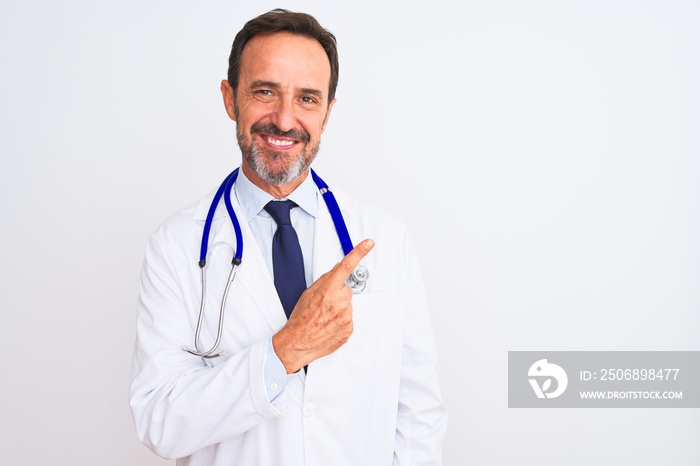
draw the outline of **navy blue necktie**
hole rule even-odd
[[[271,201],[264,208],[272,217],[279,226],[273,236],[272,249],[274,283],[279,297],[288,318],[291,314],[299,298],[306,288],[303,257],[297,234],[291,223],[290,210],[298,205],[287,199],[286,201]]]

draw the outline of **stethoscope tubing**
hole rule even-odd
[[[202,293],[195,335],[195,350],[182,346],[183,350],[193,355],[208,359],[226,355],[226,350],[215,353],[220,344],[222,338],[225,312],[225,306],[231,285],[235,277],[237,267],[242,263],[243,243],[241,227],[231,202],[231,191],[239,172],[238,167],[226,177],[217,190],[207,214],[203,230],[199,261],[198,264],[201,270]],[[209,238],[214,216],[222,197],[235,232],[236,242],[236,247],[232,261],[232,268],[228,278],[220,308],[216,339],[213,346],[207,351],[202,351],[200,339],[205,306],[206,285],[205,272]],[[314,170],[310,169],[312,178],[322,195],[330,214],[345,256],[353,249],[353,244],[336,199],[326,183],[316,174]],[[348,280],[352,280],[354,292],[360,293],[364,288],[369,274],[364,266],[359,266]]]
[[[206,264],[206,259],[208,247],[208,241],[215,212],[222,197],[224,198],[226,208],[234,228],[236,239],[236,250],[234,254],[234,262],[241,263],[243,250],[242,231],[237,217],[231,204],[230,195],[232,187],[238,175],[239,168],[235,168],[224,180],[216,192],[208,211],[204,226],[200,250],[199,267],[204,268]]]
[[[311,174],[313,179],[322,195],[327,206],[336,230],[340,242],[345,256],[353,250],[353,244],[339,208],[336,198],[330,190],[327,184],[311,169]]]

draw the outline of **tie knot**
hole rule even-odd
[[[297,206],[297,204],[290,200],[286,200],[284,201],[270,201],[264,208],[272,217],[274,219],[278,226],[287,224],[291,225],[290,212],[292,208]]]

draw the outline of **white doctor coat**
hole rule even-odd
[[[203,226],[213,193],[167,220],[149,237],[141,280],[130,401],[138,437],[161,457],[179,458],[177,465],[206,466],[331,466],[441,465],[441,445],[447,419],[436,375],[436,350],[417,258],[402,224],[381,212],[360,206],[342,192],[334,190],[352,239],[374,238],[376,246],[362,262],[372,274],[364,292],[352,297],[354,332],[347,343],[331,354],[309,364],[308,375],[299,370],[274,402],[269,401],[264,378],[265,349],[268,339],[287,322],[271,276],[246,222],[242,222],[244,255],[228,297],[221,348],[228,354],[206,363],[180,349],[192,345],[200,305],[201,275],[197,262]],[[205,319],[202,332],[202,346],[209,347],[215,339],[219,305],[230,269],[236,235],[221,202],[211,229],[207,274]],[[314,224],[313,280],[332,268],[343,255],[331,218],[319,193],[319,214]],[[240,210],[233,195],[234,210]]]

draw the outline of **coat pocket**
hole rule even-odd
[[[397,333],[400,325],[396,318],[397,302],[396,296],[388,291],[382,291],[373,293],[361,293],[353,297],[353,322],[354,330],[349,340],[344,346],[344,360],[347,370],[352,374],[360,374],[385,365],[389,362],[391,350],[397,337]]]

